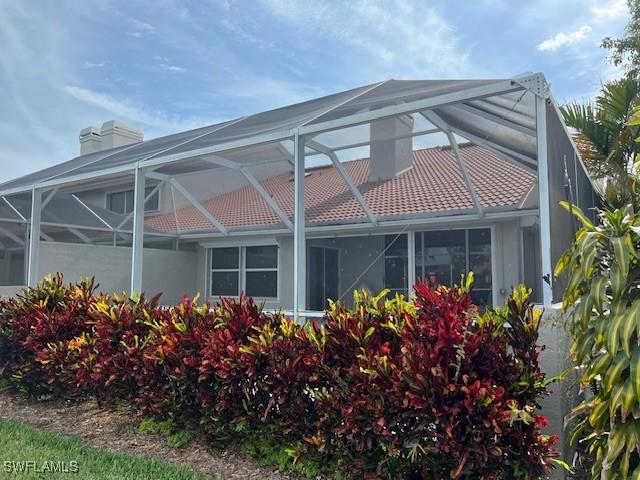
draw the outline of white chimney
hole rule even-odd
[[[97,152],[102,149],[102,145],[101,134],[100,129],[93,127],[89,127],[81,130],[79,137],[80,147],[80,154],[83,155]]]
[[[104,150],[112,148],[140,142],[143,140],[143,132],[138,128],[116,120],[113,120],[103,123],[101,130],[102,148]]]
[[[412,167],[413,163],[413,139],[410,135],[413,129],[413,118],[410,114],[371,121],[370,130],[370,166],[369,181],[372,182],[391,179]]]

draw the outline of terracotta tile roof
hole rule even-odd
[[[402,215],[430,214],[449,211],[453,213],[473,208],[472,199],[450,148],[437,147],[414,151],[414,167],[388,181],[367,182],[369,171],[369,159],[361,159],[343,163],[376,216],[387,218]],[[482,207],[518,207],[536,183],[535,175],[477,146],[467,144],[460,146]],[[333,223],[365,219],[365,215],[335,169],[329,166],[311,170],[305,180],[305,203],[307,223]],[[203,206],[224,225],[230,229],[257,226],[277,225],[281,222],[252,186],[247,186],[202,202]],[[148,218],[146,222],[148,226],[165,231],[176,231],[176,218],[180,231],[193,231],[212,230],[213,226],[192,206],[170,213]],[[288,216],[293,217],[293,184],[290,174],[281,174],[265,181],[261,184]]]

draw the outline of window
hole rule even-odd
[[[212,295],[219,296],[238,296],[240,288],[240,248],[216,248],[211,250],[212,265],[211,286]]]
[[[212,296],[237,296],[243,291],[250,296],[258,298],[278,298],[278,247],[274,245],[267,246],[231,247],[211,249],[211,265],[210,292]]]
[[[450,286],[459,282],[461,275],[467,270],[466,263],[466,239],[464,230],[422,232],[416,234],[416,274],[418,278],[426,279],[434,274],[438,283]]]
[[[255,247],[244,247],[245,259],[245,292],[252,297],[277,298],[278,246],[255,246]]]
[[[384,243],[385,247],[385,252],[384,259],[385,263],[384,268],[384,287],[390,290],[392,294],[399,293],[406,295],[408,284],[408,244],[407,235],[386,235]]]
[[[469,271],[474,271],[474,284],[472,292],[472,298],[477,305],[491,305],[492,301],[491,241],[491,229],[470,229],[463,230],[416,232],[415,241],[416,276],[418,280],[428,278],[434,274],[438,283],[447,286],[459,284],[462,275]]]
[[[339,269],[339,249],[334,247],[318,246],[314,245],[309,247],[308,270],[309,294],[308,308],[318,311],[328,308],[328,299],[335,300],[339,299],[340,272]]]
[[[107,195],[107,208],[112,211],[121,214],[128,214],[132,212],[134,207],[134,198],[135,200],[134,190],[127,190],[129,191],[124,191],[109,193]],[[155,212],[159,211],[159,190],[156,190],[154,194],[145,202],[145,212]],[[145,198],[150,195],[155,187],[147,187],[145,190]]]
[[[474,283],[471,295],[474,301],[478,305],[492,305],[492,282],[491,259],[491,234],[490,229],[476,229],[468,231],[469,270],[474,272]]]

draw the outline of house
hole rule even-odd
[[[569,244],[576,227],[568,214],[557,206],[560,200],[570,200],[591,215],[598,197],[541,73],[509,79],[487,80],[387,81],[145,142],[141,130],[117,121],[81,130],[81,156],[0,185],[0,232],[3,291],[38,281],[45,274],[60,271],[70,280],[94,275],[104,291],[164,292],[166,302],[176,302],[183,293],[201,292],[205,297],[234,296],[243,291],[266,303],[267,308],[282,308],[304,317],[325,308],[327,298],[350,301],[354,287],[376,292],[384,288],[407,294],[416,278],[434,276],[438,283],[452,285],[467,271],[475,272],[474,298],[478,304],[500,304],[513,286],[523,281],[533,288],[535,299],[548,306],[561,298],[563,280],[551,278],[554,263]]]

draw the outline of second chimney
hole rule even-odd
[[[389,180],[412,167],[413,163],[413,140],[411,135],[413,128],[413,119],[409,114],[372,121],[370,129],[370,163],[369,182]]]
[[[104,150],[112,148],[140,142],[143,140],[143,132],[138,128],[116,120],[113,120],[103,123],[101,130],[102,148]]]

